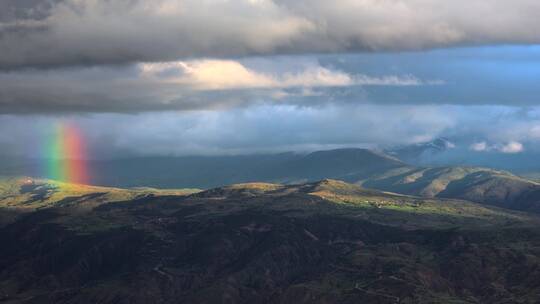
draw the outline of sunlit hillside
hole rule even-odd
[[[257,183],[239,184],[202,191],[188,190],[123,189],[87,186],[24,178],[2,180],[0,242],[11,245],[0,249],[0,287],[5,301],[16,303],[32,298],[35,303],[92,301],[111,303],[116,298],[123,298],[132,303],[146,303],[150,301],[214,302],[227,292],[232,302],[270,301],[279,290],[281,303],[297,303],[301,299],[314,297],[334,303],[361,300],[365,303],[393,303],[399,299],[402,303],[456,303],[497,302],[494,294],[518,302],[528,300],[530,287],[538,288],[540,239],[537,229],[540,219],[534,215],[490,207],[465,201],[414,197],[372,190],[334,180],[292,185]],[[509,282],[502,279],[513,274],[517,266],[527,275]],[[39,275],[49,278],[29,283],[28,279]]]

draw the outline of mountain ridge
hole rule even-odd
[[[540,235],[537,229],[540,220],[537,216],[463,201],[422,198],[382,192],[334,180],[323,180],[305,184],[287,185],[260,183],[238,184],[180,195],[137,192],[124,200],[85,195],[85,187],[70,204],[29,202],[42,208],[27,208],[26,212],[0,227],[0,242],[11,246],[0,246],[0,296],[5,303],[134,304],[156,303],[221,303],[226,300],[235,303],[362,303],[370,304],[389,303],[531,303],[538,298],[533,292],[540,289]],[[7,209],[0,205],[0,215]]]
[[[164,158],[138,159],[90,163],[95,172],[101,172],[94,177],[103,184],[126,188],[145,186],[161,188],[197,188],[208,189],[230,184],[254,182],[285,183],[289,184],[311,182],[327,178],[337,179],[371,188],[404,194],[431,197],[463,199],[513,209],[540,212],[540,184],[521,178],[505,171],[476,167],[418,167],[412,166],[380,151],[355,148],[348,148],[302,154],[285,153],[276,155],[248,156]]]

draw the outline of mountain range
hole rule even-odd
[[[263,182],[291,184],[317,181],[328,178],[335,179],[375,189],[425,197],[450,198],[461,199],[518,210],[540,212],[540,184],[533,180],[526,179],[505,171],[479,167],[459,166],[426,167],[411,165],[382,151],[352,148],[316,152],[305,154],[289,153],[262,155],[232,156],[200,156],[139,158],[89,161],[88,166],[91,170],[92,184],[117,187],[194,188],[205,189],[238,183],[255,182]],[[449,142],[441,141],[433,144],[418,146],[423,151],[428,148],[448,146]],[[35,170],[20,170],[19,173],[38,172]]]
[[[0,302],[5,303],[253,303],[525,303],[537,303],[540,298],[540,184],[505,171],[486,168],[457,166],[427,167],[412,165],[383,151],[351,148],[301,154],[289,153],[265,155],[206,157],[164,157],[90,161],[94,186],[66,183],[37,177],[12,177],[0,179],[0,242],[7,245],[0,247]],[[21,164],[13,162],[9,173],[14,176]]]
[[[76,185],[30,178],[13,178],[0,181],[0,242],[5,245],[0,247],[0,302],[9,303],[318,303],[536,303],[540,297],[540,218],[535,215],[458,200],[416,197],[372,190],[340,181],[329,180],[291,185],[263,183],[238,184],[201,191],[196,189],[160,190],[148,188],[126,189]]]

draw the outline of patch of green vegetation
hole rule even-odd
[[[93,200],[97,203],[131,200],[139,196],[150,195],[162,196],[167,195],[175,195],[179,196],[192,194],[201,191],[198,189],[167,189],[141,188],[125,189],[74,184],[42,179],[35,179],[24,177],[22,178],[6,178],[0,179],[0,207],[10,208],[33,209],[38,209],[52,207],[56,204],[67,199],[76,200],[80,198],[87,203],[93,199],[86,200],[85,197],[94,194],[100,194],[99,199]]]
[[[510,211],[468,202],[455,200],[428,199],[367,190],[357,186],[336,181],[324,182],[322,187],[316,187],[310,194],[341,205],[364,210],[368,218],[379,218],[380,222],[404,224],[426,226],[424,225],[447,226],[472,225],[477,226],[508,225],[534,225],[540,223],[536,217],[523,213]]]
[[[236,184],[229,186],[223,188],[228,189],[233,189],[237,190],[238,189],[255,190],[259,190],[263,192],[272,191],[274,191],[283,188],[283,186],[278,184],[266,183],[243,183],[241,184]]]
[[[80,231],[95,231],[114,228],[125,224],[109,219],[102,219],[89,217],[80,222],[69,220],[71,216],[77,216],[81,214],[89,214],[96,207],[107,203],[131,201],[140,197],[153,196],[157,197],[172,196],[180,197],[199,192],[198,189],[162,189],[145,188],[125,189],[74,184],[42,179],[34,179],[26,177],[20,178],[0,178],[0,226],[12,222],[19,216],[26,213],[51,208],[63,208],[65,213],[70,216],[65,216],[66,225]]]

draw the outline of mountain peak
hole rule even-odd
[[[444,152],[448,150],[456,147],[456,145],[447,138],[443,137],[439,137],[434,139],[430,141],[408,145],[400,146],[385,150],[386,153],[402,161],[415,164],[419,162],[425,158]]]
[[[443,150],[455,148],[456,145],[448,139],[444,137],[439,137],[429,142],[418,144],[421,145],[429,147],[432,147],[436,149]]]
[[[366,195],[383,194],[379,191],[366,189],[362,187],[355,184],[348,183],[340,180],[330,179],[323,179],[323,180],[303,185],[299,191],[314,194],[333,195],[344,195],[348,196],[361,195]]]
[[[341,148],[339,149],[328,150],[316,151],[311,153],[306,156],[310,157],[321,156],[329,157],[327,156],[344,157],[375,157],[388,160],[392,160],[397,162],[401,162],[400,160],[388,154],[383,151],[363,148]]]
[[[353,182],[377,172],[383,172],[387,170],[407,166],[404,163],[390,156],[378,151],[356,148],[340,149],[314,152],[304,156],[288,164],[286,171],[290,171],[309,181],[321,180],[328,178],[343,180],[347,182]]]

